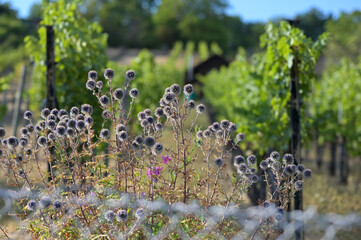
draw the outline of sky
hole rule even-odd
[[[361,10],[361,0],[285,0],[229,0],[230,7],[227,11],[228,14],[235,15],[239,15],[243,20],[248,22],[253,21],[260,21],[264,22],[277,17],[290,18],[299,13],[303,13],[314,7],[318,8],[323,12],[327,14],[331,13],[334,16],[338,16],[341,11],[347,12],[351,12],[354,10]],[[42,0],[0,0],[0,2],[10,2],[13,7],[18,10],[20,17],[25,17],[28,15],[30,7],[33,3],[38,3]]]

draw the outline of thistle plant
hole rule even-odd
[[[136,75],[131,69],[125,73],[125,86],[113,86],[112,82],[116,75],[112,69],[105,69],[103,81],[95,71],[90,71],[85,86],[98,100],[103,116],[102,128],[98,134],[93,128],[93,106],[85,103],[80,106],[74,106],[68,111],[64,109],[42,109],[40,121],[35,122],[30,111],[25,111],[24,118],[29,122],[20,131],[20,139],[14,136],[6,137],[6,130],[0,127],[1,146],[0,144],[1,168],[10,185],[25,193],[24,197],[17,199],[22,211],[11,214],[17,217],[23,228],[35,238],[50,239],[86,239],[103,237],[104,239],[141,238],[148,238],[162,231],[162,227],[172,223],[172,214],[177,211],[177,207],[170,207],[161,211],[155,207],[158,202],[165,202],[173,206],[182,203],[184,207],[197,201],[202,208],[209,209],[216,205],[239,208],[249,187],[260,179],[256,176],[257,159],[254,155],[246,156],[233,156],[233,151],[244,139],[244,134],[237,133],[237,125],[227,120],[213,123],[202,130],[196,120],[207,110],[203,104],[197,104],[188,97],[194,92],[192,85],[181,86],[174,84],[167,88],[156,109],[145,109],[137,114],[137,119],[130,119],[133,104],[141,94],[136,88],[131,88],[131,82],[135,81]],[[271,205],[283,210],[294,193],[302,188],[304,179],[310,178],[313,174],[302,165],[295,166],[292,155],[286,154],[281,161],[279,153],[275,152],[268,159],[261,161],[259,168],[264,170],[267,181],[271,187],[269,202],[263,202],[262,207],[267,208]],[[190,221],[186,228],[179,220],[177,230],[169,228],[166,232],[170,236],[176,236],[179,227],[192,236],[208,224],[204,220],[189,213],[183,216],[184,221]],[[243,231],[239,224],[230,224],[233,220],[223,216],[213,229],[227,235]],[[283,219],[283,212],[279,210],[260,222],[269,226],[268,231],[272,231],[273,227]],[[132,124],[139,124],[142,131],[135,135],[130,129]],[[49,166],[49,171],[44,171],[45,161]],[[234,143],[230,149],[226,147],[230,141]],[[108,87],[109,91],[104,90],[103,85]]]

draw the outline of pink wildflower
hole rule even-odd
[[[168,164],[169,160],[170,162],[172,158],[168,156],[162,156],[163,165],[164,164]]]

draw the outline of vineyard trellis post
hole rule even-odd
[[[293,61],[292,66],[290,72],[290,78],[291,108],[290,112],[291,126],[291,136],[290,145],[291,149],[290,150],[295,159],[295,164],[302,164],[301,153],[301,145],[300,122],[300,107],[299,84],[299,74],[298,63],[299,65],[298,48],[294,46],[292,47],[293,55]],[[294,210],[303,210],[302,195],[302,190],[296,192],[294,199]],[[295,233],[296,240],[300,240],[304,239],[304,232],[302,228],[298,228]],[[295,221],[296,225],[302,224],[302,223]]]
[[[55,73],[55,33],[52,25],[47,25],[46,28],[46,84],[46,107],[50,109],[58,108],[57,96],[56,96]],[[49,175],[48,179],[49,183],[52,179],[53,175],[51,174],[52,170],[51,162],[55,159],[53,156],[52,158],[48,160],[48,171]],[[52,153],[52,149],[48,149],[51,151]]]

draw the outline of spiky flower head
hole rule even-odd
[[[296,167],[296,171],[300,173],[303,173],[305,170],[305,166],[302,164],[298,164]]]
[[[249,181],[252,183],[257,183],[258,181],[258,176],[254,174],[249,176]]]
[[[19,141],[18,140],[15,136],[12,136],[8,138],[7,141],[7,145],[11,148],[15,148],[19,145]]]
[[[118,139],[123,142],[124,141],[128,138],[128,135],[126,131],[122,131],[118,133]]]
[[[27,138],[23,137],[21,139],[20,137],[19,144],[23,149],[26,145],[28,145],[29,142]]]
[[[154,155],[159,155],[163,150],[163,145],[160,143],[156,143],[154,146],[152,151]]]
[[[110,135],[110,131],[107,129],[102,129],[100,133],[100,138],[107,139],[108,139]]]
[[[109,68],[105,70],[104,73],[104,77],[108,80],[110,80],[114,78],[114,71],[111,69]]]
[[[93,113],[93,109],[91,105],[87,104],[83,104],[81,107],[81,111],[83,114],[87,114],[91,115]]]
[[[121,100],[124,96],[124,91],[122,89],[118,88],[114,90],[113,95],[114,99],[119,100]]]
[[[36,210],[37,206],[37,202],[34,200],[29,200],[27,204],[27,206],[28,210],[32,211]]]
[[[115,213],[113,211],[109,210],[105,212],[104,216],[106,220],[110,222],[114,220],[115,218]]]
[[[132,80],[135,78],[135,72],[132,70],[128,70],[126,73],[126,75],[127,79]]]
[[[150,124],[148,120],[146,119],[145,119],[141,121],[141,126],[144,128],[148,126]]]
[[[156,108],[155,112],[155,116],[158,118],[162,117],[164,115],[163,108],[159,107],[157,108]]]
[[[37,143],[41,146],[45,147],[47,143],[47,139],[43,136],[40,136],[37,141]]]
[[[238,133],[236,136],[236,140],[239,142],[244,140],[245,139],[245,135],[242,133]]]
[[[139,96],[139,92],[137,88],[134,88],[130,90],[129,94],[131,98],[137,98]]]
[[[142,136],[137,136],[137,138],[136,136],[134,140],[140,145],[143,144],[144,140]]]
[[[204,105],[203,104],[199,104],[196,108],[197,113],[202,114],[206,111],[206,109]]]
[[[203,136],[203,131],[199,130],[196,134],[197,139],[198,138],[202,138]]]
[[[120,222],[126,221],[128,219],[128,215],[127,211],[123,210],[119,210],[116,215],[117,220]]]
[[[280,159],[280,155],[277,151],[273,151],[270,155],[270,156],[274,161],[278,161]]]
[[[109,110],[104,110],[102,113],[102,117],[103,119],[107,119],[111,118],[111,114]]]
[[[94,80],[90,79],[86,82],[86,88],[89,90],[94,90],[96,85],[96,82]]]
[[[29,120],[29,121],[33,119],[32,118],[33,115],[31,111],[28,110],[24,112],[24,119]]]
[[[60,120],[63,116],[67,116],[68,114],[68,113],[65,109],[61,109],[59,110],[57,115]]]
[[[6,132],[5,128],[1,127],[0,128],[0,138],[1,138],[5,137],[6,133]]]
[[[193,92],[193,86],[190,84],[188,84],[184,86],[184,94],[188,96],[192,94]]]
[[[232,123],[231,122],[227,130],[227,131],[232,133],[237,131],[237,127],[236,124]]]
[[[49,197],[45,196],[43,196],[40,200],[40,207],[43,208],[47,208],[49,207],[51,203],[51,199]]]
[[[246,162],[244,157],[240,155],[239,155],[235,157],[234,160],[234,164],[237,165],[244,164]]]
[[[208,130],[203,131],[203,137],[206,138],[210,138],[212,133],[211,131],[207,129]]]
[[[143,208],[138,208],[135,213],[136,218],[141,219],[145,217],[145,210],[144,212]]]
[[[294,189],[297,191],[299,191],[303,189],[303,182],[299,180],[295,182],[294,185]]]
[[[286,165],[295,163],[294,162],[294,157],[290,154],[285,154],[283,157],[283,163]]]
[[[164,100],[166,104],[170,104],[175,98],[176,97],[175,94],[168,92],[170,93],[165,93],[163,97]]]
[[[221,129],[226,130],[227,130],[230,124],[231,123],[227,120],[222,120],[220,123],[220,125]]]
[[[247,165],[243,163],[238,165],[237,166],[237,170],[238,172],[243,174],[244,173],[247,171]]]
[[[44,119],[46,119],[49,114],[50,116],[50,110],[48,108],[44,108],[41,112],[41,117]]]
[[[187,103],[189,104],[187,105],[190,110],[194,109],[196,106],[195,102],[193,101],[195,100],[191,100]]]
[[[170,90],[173,94],[178,95],[180,94],[182,90],[181,91],[181,87],[177,84],[173,84],[170,88]]]
[[[265,169],[269,168],[269,162],[266,160],[262,160],[260,163],[260,168],[264,170],[267,170]]]
[[[263,209],[264,208],[266,208],[270,207],[270,203],[268,201],[264,201],[262,204]]]
[[[162,123],[158,122],[155,124],[155,128],[157,132],[158,131],[162,130],[163,126]]]
[[[250,166],[256,164],[257,163],[257,159],[256,156],[252,155],[250,155],[247,159],[248,166],[249,164]]]
[[[107,106],[108,105],[110,101],[108,97],[105,95],[104,95],[100,97],[99,100],[100,104],[103,106]]]
[[[66,132],[66,135],[71,138],[72,137],[75,135],[75,130],[72,128],[68,128]]]
[[[70,110],[70,115],[73,117],[77,116],[79,113],[80,112],[78,107],[72,107]]]
[[[145,137],[144,144],[148,147],[153,147],[155,144],[155,139],[152,137],[147,137],[146,139]]]
[[[96,82],[96,86],[98,89],[102,89],[104,84],[103,83],[102,81],[98,81]]]
[[[80,131],[84,130],[86,127],[86,125],[84,121],[83,120],[79,120],[78,122],[77,120],[76,127],[78,131]]]
[[[57,126],[56,129],[56,134],[59,136],[64,136],[66,133],[66,128],[63,126]]]
[[[58,210],[62,208],[63,204],[60,200],[55,200],[53,203],[53,208],[56,210]]]
[[[27,128],[25,127],[24,127],[20,129],[20,134],[23,136],[25,136],[29,134],[29,132]]]
[[[221,158],[216,158],[214,161],[215,166],[218,167],[222,167],[224,164],[224,160]]]
[[[67,127],[71,128],[75,128],[76,126],[76,120],[72,119],[70,119],[67,123]]]
[[[25,126],[28,130],[30,134],[31,133],[33,132],[35,128],[32,124],[29,124]]]
[[[152,113],[151,109],[145,109],[144,112],[146,115],[147,116],[151,116],[152,114]]]
[[[97,80],[98,75],[96,71],[92,70],[88,72],[88,79],[95,80],[93,81]]]
[[[306,169],[305,171],[304,169],[303,176],[305,179],[308,179],[312,178],[312,171],[310,169]]]

